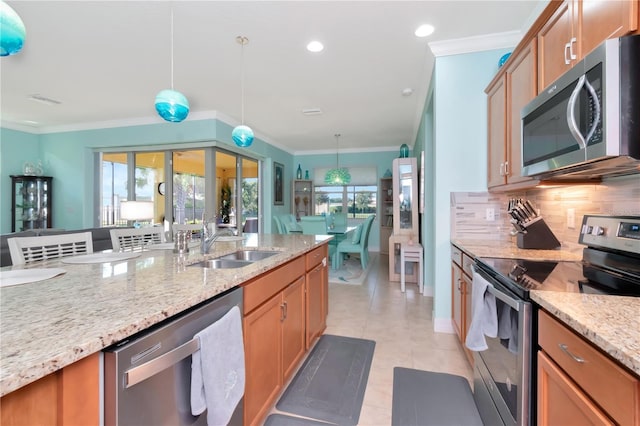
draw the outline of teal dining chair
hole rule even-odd
[[[366,218],[364,222],[357,227],[353,232],[353,237],[342,241],[337,245],[335,258],[337,261],[334,267],[335,270],[340,267],[344,259],[344,254],[349,253],[354,253],[359,254],[362,268],[365,270],[369,260],[368,241],[370,232],[375,215],[371,215]]]
[[[300,224],[302,228],[302,234],[311,234],[315,235],[322,234],[327,234],[326,219],[322,216],[302,216],[301,219]]]
[[[276,233],[281,234],[285,234],[286,232],[284,228],[283,224],[279,216],[277,215],[276,214],[273,218],[273,220],[276,226],[275,227]]]

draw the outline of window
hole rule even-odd
[[[343,186],[315,186],[315,214],[318,215],[334,213],[347,213],[348,219],[363,219],[372,214],[376,214],[377,196],[377,185],[347,185]]]

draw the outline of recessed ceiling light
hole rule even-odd
[[[435,28],[431,25],[427,24],[423,24],[416,29],[414,34],[418,37],[426,37],[432,34],[435,30]]]
[[[402,96],[408,97],[408,96],[412,95],[413,91],[414,90],[410,88],[406,88],[402,90]]]
[[[311,41],[307,46],[307,50],[311,52],[316,53],[321,52],[324,48],[323,44],[321,42],[317,41]]]

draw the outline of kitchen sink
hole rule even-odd
[[[228,269],[239,268],[250,265],[252,263],[251,261],[216,258],[217,259],[210,259],[195,263],[189,266],[198,266],[209,269]]]
[[[248,261],[250,262],[262,260],[269,257],[274,256],[280,252],[274,251],[250,250],[239,250],[232,253],[218,257],[217,259],[223,260],[244,261]]]

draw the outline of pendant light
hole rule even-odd
[[[164,89],[157,94],[155,100],[155,108],[159,115],[165,120],[171,122],[181,122],[186,118],[189,112],[189,103],[186,97],[181,93],[174,90],[174,27],[173,8],[171,8],[171,89]]]
[[[335,134],[336,142],[336,167],[328,171],[325,176],[325,183],[329,185],[344,185],[350,183],[351,179],[351,176],[347,168],[340,168],[339,165],[338,153],[339,147],[339,140],[340,134]]]
[[[0,1],[0,56],[6,56],[13,55],[19,52],[22,48],[25,40],[26,30],[23,22],[17,13],[7,4],[3,1]]]
[[[236,145],[240,147],[250,147],[254,139],[254,133],[252,129],[244,124],[244,47],[250,40],[246,37],[237,35],[236,40],[241,46],[241,125],[235,127],[232,132],[232,138]]]

